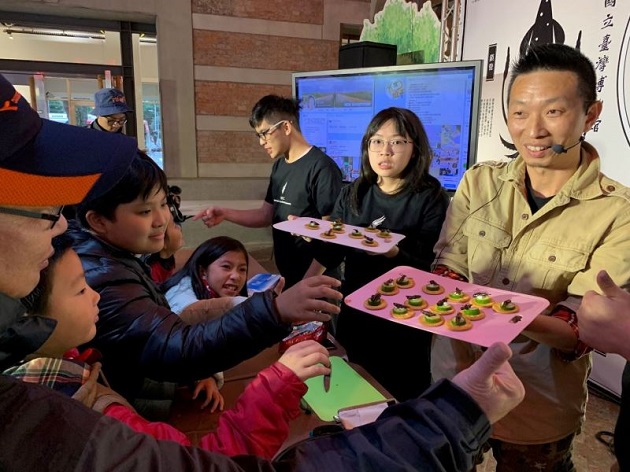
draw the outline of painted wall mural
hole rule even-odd
[[[396,44],[398,55],[422,51],[423,63],[438,62],[439,58],[440,30],[441,26],[438,18],[431,7],[431,2],[425,2],[419,11],[416,3],[410,3],[403,0],[387,0],[382,10],[374,16],[374,21],[365,20],[360,39],[362,41],[370,41],[379,43]]]
[[[509,81],[509,67],[518,56],[535,44],[559,43],[577,47],[592,60],[597,72],[597,92],[604,105],[602,115],[585,138],[597,147],[602,157],[602,170],[612,177],[630,186],[630,2],[618,0],[529,0],[511,1],[509,10],[505,8],[505,0],[467,0],[466,5],[462,56],[463,60],[484,59],[485,68],[480,115],[478,160],[493,160],[515,156],[515,151],[506,126],[507,88]]]

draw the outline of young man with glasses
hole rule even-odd
[[[266,197],[261,208],[249,210],[239,210],[221,207],[210,207],[197,214],[195,219],[200,219],[210,228],[225,220],[248,227],[265,227],[286,220],[291,216],[325,218],[331,213],[342,186],[342,173],[333,160],[318,148],[308,143],[301,132],[299,122],[300,105],[295,100],[273,95],[269,95],[262,98],[253,108],[249,122],[254,129],[260,144],[274,162]],[[273,229],[274,256],[276,264],[288,287],[292,286],[306,275],[316,275],[323,272],[323,268],[313,259],[312,250],[306,241],[289,233]],[[333,269],[333,276],[338,275]]]
[[[113,88],[103,88],[96,92],[94,97],[95,107],[91,113],[98,117],[91,123],[90,128],[113,133],[122,133],[127,120],[127,113],[132,112],[128,106],[124,95],[120,90]]]
[[[389,408],[376,423],[346,432],[303,442],[295,448],[293,456],[275,464],[252,456],[227,457],[136,433],[121,423],[89,409],[79,402],[43,386],[30,384],[0,374],[0,469],[4,471],[107,471],[200,470],[260,471],[286,470],[319,471],[323,470],[354,471],[369,467],[374,470],[410,469],[419,470],[471,470],[473,455],[489,433],[490,423],[496,421],[518,403],[524,394],[522,386],[506,363],[510,353],[506,346],[498,344],[491,347],[479,362],[451,382],[441,382],[422,398]],[[34,290],[52,252],[51,239],[65,231],[67,223],[62,215],[53,227],[41,215],[56,216],[59,205],[79,203],[88,193],[90,198],[103,195],[124,175],[137,152],[136,141],[121,136],[89,132],[84,129],[43,120],[0,74],[0,207],[7,211],[0,212],[0,371],[38,349],[49,337],[55,327],[55,320],[34,316],[24,316],[25,309],[18,300]]]

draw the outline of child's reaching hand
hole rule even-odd
[[[217,410],[222,411],[224,407],[224,399],[218,389],[217,383],[214,377],[209,378],[198,381],[193,392],[192,400],[196,399],[202,391],[205,393],[206,398],[204,402],[201,406],[201,410],[210,405],[210,412],[214,412]]]
[[[300,380],[304,381],[310,378],[322,375],[326,375],[330,373],[329,351],[319,343],[313,340],[307,340],[296,344],[288,348],[278,361],[294,372]]]

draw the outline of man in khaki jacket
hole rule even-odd
[[[510,363],[526,388],[525,401],[494,426],[493,437],[490,442],[500,470],[574,471],[571,455],[572,440],[581,428],[587,396],[586,383],[591,364],[587,346],[580,342],[576,311],[585,292],[597,288],[595,280],[598,271],[604,267],[618,284],[626,284],[630,279],[630,190],[601,174],[598,152],[583,139],[601,113],[602,103],[596,99],[594,69],[590,61],[578,51],[567,46],[555,44],[532,48],[514,65],[508,96],[508,127],[519,156],[510,163],[490,163],[477,165],[467,172],[453,200],[436,247],[435,272],[477,284],[540,296],[550,300],[550,308],[535,319],[511,345],[514,355]],[[432,373],[435,378],[450,377],[473,362],[481,352],[477,346],[438,337],[432,350]]]

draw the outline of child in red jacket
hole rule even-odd
[[[26,381],[44,384],[74,397],[90,407],[127,424],[135,430],[147,433],[159,439],[166,439],[189,445],[190,441],[182,432],[167,424],[149,422],[136,413],[124,398],[99,382],[100,363],[91,365],[72,348],[85,343],[95,336],[99,295],[86,284],[80,259],[70,246],[70,239],[63,235],[54,239],[55,254],[49,261],[49,266],[43,270],[39,285],[24,301],[31,313],[54,319],[57,323],[54,332],[36,353],[37,357],[5,372]],[[307,389],[303,381],[315,376],[329,373],[328,351],[318,343],[307,341],[292,347],[276,363],[260,372],[239,398],[234,408],[221,414],[216,431],[201,438],[199,447],[228,455],[251,454],[269,458],[275,455],[288,435],[288,422],[299,414],[299,402]],[[70,350],[72,358],[63,356]]]

